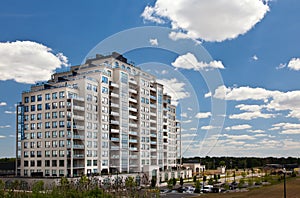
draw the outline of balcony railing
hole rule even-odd
[[[129,131],[129,135],[133,135],[136,136],[138,135],[137,132],[133,131]]]
[[[119,129],[111,129],[111,132],[114,133],[119,133]]]
[[[84,111],[85,108],[81,106],[73,105],[73,110]]]

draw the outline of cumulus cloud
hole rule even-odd
[[[239,114],[233,114],[228,117],[231,119],[235,119],[250,120],[258,118],[271,118],[276,116],[273,114],[262,113],[261,110],[264,107],[260,105],[250,105],[240,104],[235,107],[243,111],[247,111]]]
[[[5,114],[16,114],[16,111],[6,111],[8,110],[4,111]]]
[[[157,46],[158,45],[158,41],[155,37],[155,39],[150,39],[149,41],[152,46]]]
[[[299,71],[300,69],[300,58],[292,58],[289,62],[287,66],[288,68],[292,70]]]
[[[192,134],[194,133],[190,134],[182,134],[181,136],[182,138],[189,137],[194,137],[198,135],[196,134]]]
[[[184,0],[177,0],[175,4],[173,0],[157,0],[154,6],[146,6],[141,16],[146,20],[160,24],[164,23],[166,21],[170,22],[173,30],[180,33],[175,37],[186,37],[208,41],[216,41],[220,42],[229,39],[233,39],[247,32],[251,29],[264,18],[265,14],[269,11],[269,7],[266,1],[260,0],[244,1],[236,0],[232,0],[229,2],[221,0],[203,0],[199,1],[195,0],[188,1]]]
[[[199,119],[202,119],[210,117],[212,115],[211,112],[201,112],[197,113],[195,117]]]
[[[164,85],[164,92],[169,94],[172,98],[172,104],[177,105],[179,100],[186,98],[187,98],[191,95],[190,94],[189,92],[185,91],[185,83],[181,82],[180,82],[175,78],[171,78],[173,79],[157,79],[157,82],[163,85]]]
[[[8,104],[5,102],[0,102],[0,108],[2,106],[6,106]]]
[[[198,129],[196,128],[191,128],[188,130],[195,131]]]
[[[6,136],[0,135],[0,139],[2,139],[6,138]]]
[[[258,129],[259,130],[248,130],[248,132],[255,133],[264,133],[266,131],[262,130]]]
[[[180,116],[185,118],[189,117],[187,115],[187,113],[181,113]]]
[[[51,75],[57,68],[61,68],[61,66],[67,66],[68,59],[62,53],[54,54],[51,48],[35,42],[29,41],[18,41],[12,42],[0,43],[0,67],[1,73],[0,80],[13,80],[20,83],[27,83],[32,84],[38,81],[44,81],[50,79]]]
[[[240,140],[252,140],[257,139],[255,137],[247,135],[235,135],[225,134],[222,136],[229,138],[227,139]]]
[[[253,55],[252,58],[252,60],[257,61],[258,59],[257,55]]]
[[[195,55],[189,52],[188,53],[177,57],[175,61],[172,64],[173,66],[177,68],[188,69],[192,69],[196,71],[202,70],[219,69],[223,69],[225,68],[222,62],[220,61],[213,60],[213,61],[207,63],[202,61],[199,62],[195,56]]]
[[[12,127],[9,125],[2,125],[4,126],[0,126],[0,129],[8,128]]]
[[[209,130],[217,128],[218,128],[220,127],[209,125],[205,126],[203,126],[202,125],[201,130]]]
[[[243,130],[252,128],[253,127],[247,124],[243,124],[241,125],[236,125],[229,127],[227,127],[224,129],[228,131],[233,130]]]

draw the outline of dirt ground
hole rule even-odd
[[[284,190],[283,185],[284,187],[283,181],[279,184],[278,184],[270,186],[266,186],[261,188],[255,189],[253,189],[247,192],[232,193],[216,194],[204,194],[198,197],[213,198],[211,197],[216,198],[218,197],[223,198],[282,198],[284,194],[283,193]],[[296,177],[298,178],[292,178],[288,180],[286,186],[287,198],[300,198],[300,177]]]

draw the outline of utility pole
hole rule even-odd
[[[287,169],[283,168],[284,178],[284,198],[286,198],[286,170]]]

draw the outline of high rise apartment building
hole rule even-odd
[[[156,77],[128,63],[126,58],[115,52],[108,56],[98,55],[94,58],[88,59],[85,64],[70,67],[69,71],[53,74],[49,81],[32,86],[30,90],[22,93],[22,100],[17,107],[17,175],[24,176],[40,175],[47,176],[68,176],[73,177],[87,174],[109,172],[142,172],[144,166],[156,166],[164,170],[170,169],[175,166],[179,155],[179,129],[176,119],[176,107],[171,104],[171,97],[164,93],[164,88],[162,84],[156,83]]]

